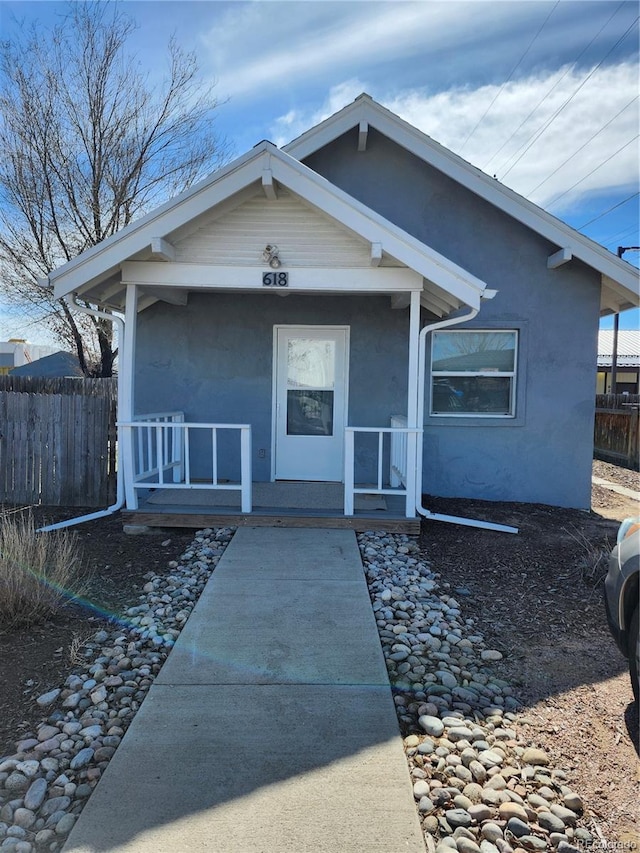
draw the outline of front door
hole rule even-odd
[[[347,402],[348,327],[281,326],[275,328],[275,380],[274,397],[275,419],[275,480],[343,481],[344,428],[346,424]]]

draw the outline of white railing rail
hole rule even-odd
[[[392,487],[406,486],[407,480],[407,433],[403,431],[401,432],[395,432],[391,434],[390,461],[390,483]],[[407,417],[400,415],[391,415],[391,427],[403,430],[407,428]]]
[[[351,517],[354,513],[354,495],[361,494],[396,495],[405,497],[405,517],[410,518],[416,517],[415,499],[415,480],[416,472],[415,465],[417,437],[421,429],[405,427],[345,427],[345,467],[344,514]],[[373,433],[378,435],[377,460],[377,482],[375,486],[355,486],[355,439],[356,433]],[[392,482],[388,488],[384,486],[384,461],[385,439],[386,435],[390,436],[391,447],[389,452],[396,453],[395,465],[404,475],[404,488],[394,487]],[[395,436],[395,449],[393,446]],[[404,458],[400,458],[401,453]]]
[[[166,475],[170,472],[174,484],[180,483],[184,477],[184,433],[166,429],[162,431],[162,452],[158,452],[158,435],[157,428],[158,424],[184,423],[184,413],[179,411],[142,414],[133,418],[136,425],[132,435],[133,440],[132,447],[134,469],[133,473],[134,483],[156,477],[165,481]]]
[[[150,489],[217,490],[241,491],[241,511],[249,514],[252,510],[251,425],[245,424],[202,423],[185,422],[183,412],[173,412],[137,416],[131,422],[119,422],[118,426],[130,435],[133,458],[133,472],[128,472],[132,479],[132,490]],[[218,475],[218,433],[227,430],[240,431],[240,482],[221,482]],[[211,466],[209,477],[203,477],[202,465],[199,466],[197,483],[192,479],[190,450],[193,431],[210,432]]]

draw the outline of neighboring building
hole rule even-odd
[[[619,330],[617,345],[617,372],[615,393],[640,394],[640,330]],[[597,362],[598,368],[596,393],[614,393],[611,384],[611,379],[613,355],[613,330],[600,330],[598,337],[598,351]]]
[[[590,507],[594,409],[594,367],[599,317],[639,304],[636,269],[441,146],[364,95],[281,150],[264,141],[193,188],[50,274],[57,298],[79,298],[124,313],[124,335],[120,342],[121,471],[124,475],[128,508],[136,511],[149,488],[182,487],[192,498],[198,489],[233,490],[243,474],[243,509],[251,508],[251,481],[345,482],[345,518],[353,512],[353,479],[366,493],[398,490],[405,496],[404,514],[414,517],[421,494]]]
[[[50,378],[63,377],[82,377],[83,373],[80,367],[78,357],[74,354],[62,351],[57,351],[29,363],[24,364],[11,370],[11,376],[24,376]]]
[[[7,374],[15,368],[30,364],[35,361],[56,352],[56,348],[48,345],[35,345],[23,339],[13,338],[6,342],[0,342],[0,375]]]

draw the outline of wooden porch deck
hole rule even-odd
[[[417,535],[420,531],[420,518],[405,518],[405,497],[392,495],[376,496],[356,496],[356,504],[353,516],[345,516],[341,506],[342,485],[336,484],[310,484],[260,483],[257,501],[254,495],[254,508],[251,514],[241,514],[235,492],[211,492],[204,490],[186,490],[172,489],[153,492],[145,500],[141,499],[137,511],[123,510],[122,515],[125,524],[152,527],[179,527],[196,529],[221,526],[339,528],[353,529],[357,532],[369,530],[381,530]]]

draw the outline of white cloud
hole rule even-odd
[[[569,190],[555,209],[563,209],[579,196],[638,184],[638,145],[633,142],[601,167],[596,168],[638,133],[639,117],[637,94],[637,66],[631,62],[598,69],[579,92],[578,88],[589,72],[563,69],[510,83],[501,91],[497,86],[485,86],[477,90],[459,89],[430,96],[415,92],[403,93],[386,104],[390,108],[453,151],[461,152],[464,157],[538,204],[549,205],[557,196]],[[497,99],[487,114],[482,118],[496,95]]]
[[[512,32],[526,20],[536,21],[540,14],[534,4],[413,2],[397,1],[392,3],[374,2],[256,2],[234,6],[200,38],[219,81],[219,90],[231,96],[253,95],[267,87],[281,86],[286,89],[341,74],[348,75],[354,70],[417,61],[422,64],[437,63],[444,56],[448,62],[455,55],[458,67],[472,60],[468,49],[477,39],[479,29],[497,36],[506,29]]]
[[[269,138],[278,146],[281,147],[299,135],[341,109],[364,91],[363,84],[355,77],[332,87],[322,105],[311,113],[298,109],[289,110],[286,114],[276,118],[271,127]]]
[[[272,128],[273,138],[283,144],[348,103],[362,91],[368,90],[377,100],[436,140],[538,204],[550,207],[557,214],[583,196],[639,185],[638,141],[630,144],[601,167],[596,168],[638,133],[639,120],[638,99],[625,108],[637,93],[637,65],[628,62],[599,69],[570,102],[566,103],[590,71],[566,68],[537,74],[508,84],[501,91],[499,86],[465,87],[432,94],[418,88],[388,95],[354,79],[333,87],[321,107],[310,111],[293,110],[278,118]],[[553,200],[591,172],[589,176],[554,205]],[[548,123],[548,127],[526,151],[527,146]],[[579,152],[580,147],[601,129],[597,136]],[[539,107],[528,120],[529,113],[541,102]],[[488,114],[484,113],[498,95]],[[601,130],[612,118],[611,125]]]

